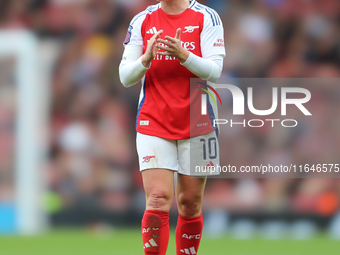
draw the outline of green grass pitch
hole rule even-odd
[[[40,236],[32,237],[4,236],[0,236],[0,254],[3,255],[144,255],[139,230],[116,230],[102,233],[80,230],[57,230]],[[246,240],[234,240],[229,238],[213,239],[208,239],[203,237],[198,255],[336,255],[340,254],[340,241],[330,240],[321,236],[312,240],[304,241],[295,241],[286,239],[282,240],[264,240],[260,239]],[[174,234],[172,231],[167,255],[175,255],[175,249]]]

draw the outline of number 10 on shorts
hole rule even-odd
[[[217,139],[214,137],[207,139],[202,138],[200,141],[203,145],[202,147],[203,151],[203,160],[207,160],[207,154],[210,160],[212,160],[217,158]]]

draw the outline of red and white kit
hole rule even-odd
[[[162,139],[169,144],[164,146],[174,145],[178,147],[178,142],[205,136],[209,139],[216,135],[212,123],[212,119],[217,118],[217,109],[213,103],[208,115],[198,115],[190,120],[190,96],[201,96],[202,90],[194,90],[197,95],[190,94],[190,79],[200,77],[207,81],[210,86],[217,80],[222,69],[223,59],[225,55],[223,26],[219,15],[212,9],[192,0],[189,7],[179,15],[168,15],[160,8],[160,4],[150,6],[144,11],[136,15],[131,21],[124,44],[126,47],[120,68],[121,77],[126,80],[126,87],[135,84],[133,72],[138,79],[138,73],[146,69],[142,64],[140,58],[145,52],[148,41],[158,31],[163,30],[162,39],[167,35],[174,37],[177,29],[181,27],[181,45],[191,53],[186,62],[182,64],[174,57],[157,55],[142,80],[142,87],[140,97],[136,125],[137,133],[137,146],[140,159],[141,170],[152,168],[163,168],[176,170],[180,172],[185,166],[176,166],[179,162],[172,162],[169,166],[169,151],[158,151],[159,155],[155,155],[155,148],[147,148],[151,142],[145,142],[151,137],[155,139]],[[174,160],[178,161],[180,148],[177,148],[177,154]],[[190,128],[200,126],[194,133]],[[191,158],[186,155],[181,155],[188,161]],[[164,160],[155,157],[159,157],[164,153]],[[203,157],[203,152],[198,152],[199,156]],[[143,144],[139,144],[138,140],[143,140]],[[155,161],[159,163],[164,161],[164,163],[155,165]],[[209,157],[203,164],[210,161]],[[124,78],[124,72],[129,76]],[[204,123],[208,125],[198,125]],[[154,141],[152,143],[159,143]]]

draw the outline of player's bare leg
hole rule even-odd
[[[204,191],[206,182],[206,178],[199,178],[191,177],[186,175],[178,174],[176,191],[176,195],[178,210],[181,215],[185,217],[198,217],[201,213],[201,209]]]
[[[142,171],[143,182],[146,195],[146,210],[143,217],[142,224],[142,235],[145,255],[165,255],[167,249],[169,238],[169,213],[174,197],[174,172],[169,170],[161,169],[151,169],[149,170]]]
[[[197,253],[201,238],[203,226],[202,207],[203,194],[204,192],[206,182],[206,178],[197,178],[179,174],[178,175],[176,191],[176,196],[179,215],[176,231],[176,255],[187,254],[195,254]]]

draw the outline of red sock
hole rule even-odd
[[[165,255],[167,250],[169,239],[169,213],[164,211],[148,210],[144,212],[144,215],[142,221],[142,235],[144,250],[145,255]]]
[[[193,255],[197,254],[202,234],[203,224],[202,212],[201,215],[197,217],[193,218],[187,218],[180,215],[178,219],[176,231],[176,254],[179,255],[188,254]]]

